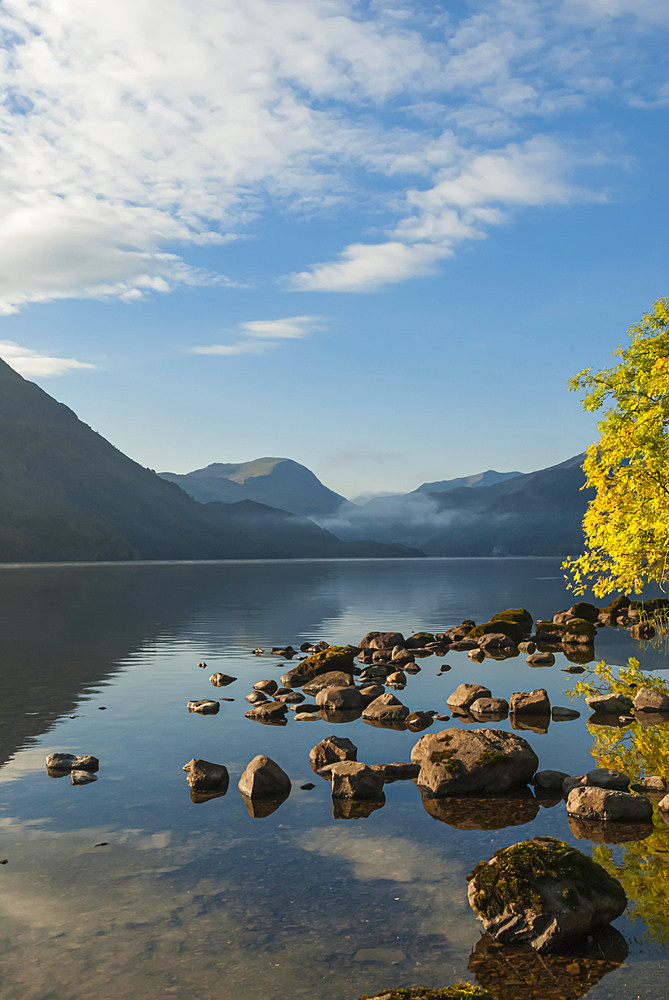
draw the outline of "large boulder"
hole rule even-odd
[[[243,796],[251,799],[262,798],[279,798],[288,794],[291,789],[291,780],[276,762],[264,755],[257,755],[246,767],[238,782],[238,787]]]
[[[297,676],[310,679],[320,674],[336,670],[352,674],[354,670],[354,658],[358,651],[357,647],[351,646],[342,647],[338,646],[331,646],[306,658],[296,667],[288,673],[285,677]]]
[[[371,632],[366,634],[360,642],[359,648],[363,650],[369,649],[376,650],[391,650],[396,646],[406,646],[405,640],[402,634],[398,632]]]
[[[653,810],[651,802],[645,796],[626,792],[589,785],[574,787],[569,793],[566,805],[568,814],[584,819],[623,823],[648,822],[652,817]]]
[[[326,738],[313,747],[308,755],[312,769],[317,772],[326,766],[346,760],[351,761],[357,761],[357,749],[350,739],[333,735]]]
[[[491,689],[479,684],[461,683],[447,699],[447,704],[451,709],[466,710],[478,699],[487,698],[491,698]]]
[[[537,837],[496,852],[489,861],[480,862],[469,875],[468,897],[470,904],[488,932],[497,940],[505,944],[529,944],[538,951],[560,950],[574,941],[587,937],[597,928],[606,925],[622,914],[627,903],[623,887],[600,866],[574,848],[553,838]]]
[[[498,794],[527,785],[537,770],[538,758],[526,740],[511,733],[491,728],[471,730],[451,729],[423,736],[414,747],[411,754],[411,762],[420,764],[421,768],[417,781],[418,787],[428,795],[436,797],[475,794]]]

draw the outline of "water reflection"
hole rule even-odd
[[[428,796],[421,790],[422,803],[426,812],[434,819],[461,830],[497,830],[508,827],[524,825],[533,821],[539,812],[539,804],[530,790],[509,796],[477,798],[433,798]]]
[[[628,947],[624,937],[612,926],[596,933],[584,947],[566,954],[539,954],[529,946],[522,948],[498,945],[488,934],[482,937],[472,953],[468,966],[480,986],[491,992],[497,1000],[533,1000],[555,998],[562,1000],[575,1000],[586,995],[604,976],[620,968],[628,956]]]

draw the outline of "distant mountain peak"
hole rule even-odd
[[[491,469],[468,476],[447,480],[425,483],[418,487],[413,493],[440,493],[463,487],[468,488],[477,488],[489,486],[504,482],[521,475],[518,471],[500,473],[495,470]]]

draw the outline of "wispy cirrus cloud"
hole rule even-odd
[[[192,247],[218,246],[253,231],[254,219],[268,212],[338,213],[349,228],[340,259],[299,270],[294,287],[339,289],[371,288],[428,272],[462,239],[475,238],[511,215],[468,217],[473,210],[582,201],[584,187],[600,192],[599,179],[583,180],[591,164],[563,139],[579,126],[572,117],[603,99],[643,113],[669,98],[662,69],[668,6],[661,0],[471,0],[457,15],[418,5],[331,0],[170,0],[169,15],[152,0],[119,0],[111,6],[89,0],[6,0],[0,11],[0,128],[4,140],[0,173],[0,313],[10,313],[29,303],[72,297],[115,296],[129,301],[179,286],[230,281],[188,258]],[[425,225],[460,225],[461,233],[424,240],[404,231],[417,214]],[[493,191],[482,174],[487,158],[506,169],[506,193]],[[526,183],[535,194],[549,178],[552,186],[540,199],[522,200],[512,190]],[[370,221],[386,233],[375,250],[365,238]],[[543,136],[546,142],[544,162],[530,156],[531,142]]]
[[[247,338],[228,344],[215,344],[191,348],[193,353],[209,355],[218,355],[261,354],[284,341],[303,338],[315,331],[323,328],[323,317],[306,315],[272,320],[257,320],[241,322],[231,333],[242,334]]]
[[[21,346],[15,342],[7,341],[0,341],[0,357],[11,367],[21,375],[26,376],[48,377],[62,375],[79,370],[94,369],[95,365],[69,358],[61,358],[42,354],[38,352]]]

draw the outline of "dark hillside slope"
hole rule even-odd
[[[351,555],[350,546],[300,517],[244,505],[198,504],[178,487],[129,459],[81,421],[68,409],[0,361],[0,562],[155,559],[270,558],[295,556],[332,557]],[[359,555],[409,555],[397,547],[379,552],[376,545],[367,553],[361,545]]]

